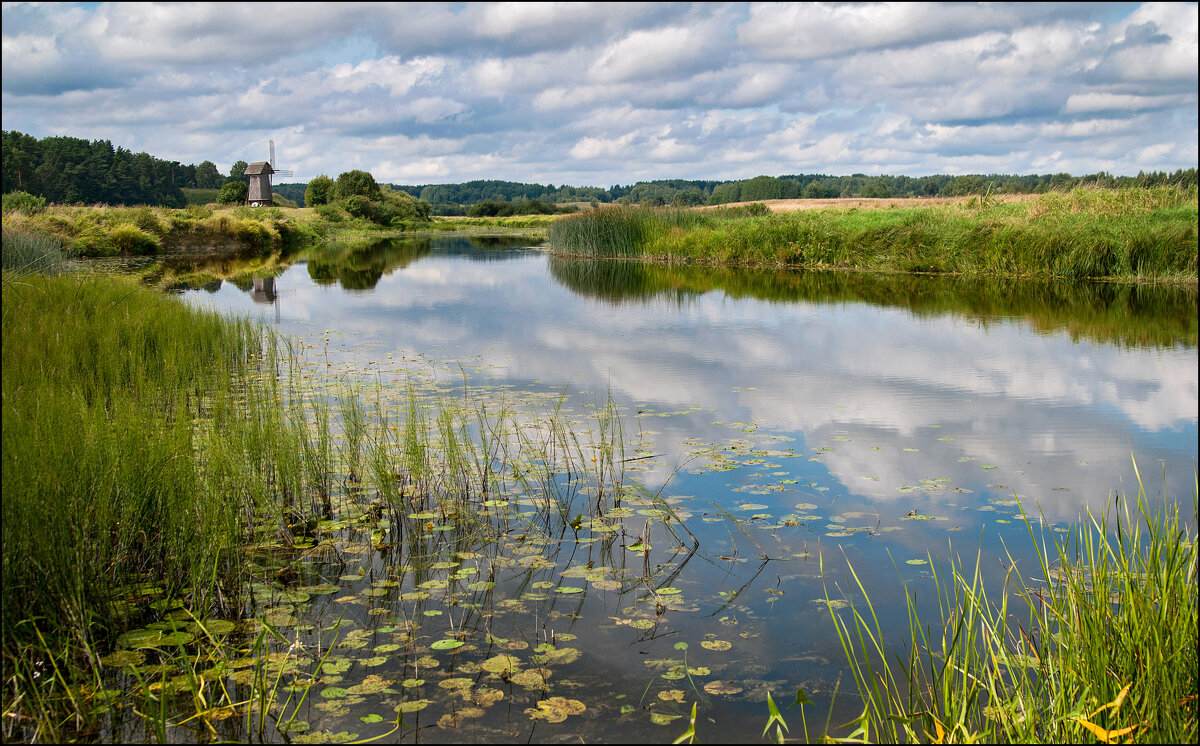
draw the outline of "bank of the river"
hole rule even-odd
[[[855,207],[773,212],[763,204],[707,210],[607,207],[558,220],[547,230],[550,249],[564,254],[587,257],[622,257],[741,266],[779,266],[1044,278],[1084,278],[1192,282],[1197,278],[1197,188],[1160,188],[1119,190],[1077,189],[1067,193],[1050,193],[1023,200],[976,198],[957,205],[871,209]]]
[[[542,215],[503,217],[434,217],[426,221],[407,221],[387,228],[334,209],[193,205],[183,209],[147,207],[73,206],[53,205],[29,211],[6,209],[3,218],[5,230],[11,233],[48,236],[76,256],[90,258],[168,255],[191,255],[199,257],[216,257],[299,248],[327,242],[369,242],[419,231],[481,232],[494,230],[541,234],[559,215]]]

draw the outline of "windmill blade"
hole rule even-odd
[[[274,170],[275,164],[275,151],[274,144],[273,140],[269,140],[270,159],[269,160],[272,170]]]

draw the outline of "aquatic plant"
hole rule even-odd
[[[864,703],[859,736],[881,742],[967,742],[1052,743],[1105,741],[1194,742],[1197,737],[1197,563],[1195,526],[1181,520],[1179,503],[1167,501],[1162,509],[1151,509],[1139,474],[1137,495],[1118,499],[1101,514],[1048,541],[1035,519],[1021,511],[1040,566],[1020,569],[1010,552],[1003,589],[984,587],[981,552],[970,565],[951,553],[948,568],[935,556],[930,556],[940,615],[932,624],[918,615],[915,590],[906,587],[910,632],[904,651],[891,649],[861,578],[852,566],[856,596],[863,598],[865,612],[852,605],[849,619],[829,608]]]
[[[10,229],[5,225],[2,234],[2,248],[4,279],[5,286],[10,280],[10,272],[12,277],[36,273],[50,274],[62,271],[71,255],[56,238],[38,233],[28,233]]]

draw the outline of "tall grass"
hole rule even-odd
[[[71,253],[63,247],[62,242],[46,234],[30,233],[10,230],[6,225],[2,231],[2,260],[6,286],[9,275],[18,276],[37,273],[52,274],[64,270]]]
[[[83,694],[103,689],[101,656],[119,633],[165,615],[179,604],[189,618],[238,617],[252,607],[245,547],[310,545],[315,526],[349,505],[352,516],[388,516],[371,537],[412,549],[418,558],[445,550],[423,525],[432,513],[455,528],[456,540],[487,542],[508,533],[510,517],[497,517],[488,497],[520,485],[535,507],[524,529],[561,532],[614,506],[621,496],[621,426],[610,405],[597,410],[593,435],[556,408],[545,417],[488,409],[490,399],[432,399],[412,386],[398,398],[377,387],[373,403],[360,382],[320,380],[303,349],[247,323],[200,311],[119,278],[30,275],[3,293],[3,670],[5,739],[59,741],[89,729],[98,707]],[[167,715],[152,682],[144,682],[146,718],[161,735]],[[178,656],[163,653],[164,664],[190,677],[199,662],[181,646]],[[176,624],[178,611],[156,623]],[[221,657],[220,645],[205,655]]]
[[[1008,553],[1006,565],[1010,568],[1002,588],[985,588],[980,554],[971,565],[956,557],[934,574],[940,616],[931,622],[918,615],[915,590],[906,588],[910,633],[905,654],[889,650],[874,608],[856,572],[853,576],[865,603],[847,618],[832,614],[865,706],[860,725],[864,736],[883,742],[967,742],[1054,743],[1103,741],[1193,743],[1198,739],[1197,564],[1195,526],[1181,520],[1178,503],[1151,509],[1139,477],[1139,492],[1048,543],[1025,515],[1031,541],[1038,549],[1038,566],[1020,567]]]
[[[1024,202],[977,201],[971,206],[868,210],[850,209],[807,210],[756,216],[727,216],[691,211],[638,208],[604,208],[565,218],[552,225],[547,236],[553,250],[584,257],[619,256],[738,265],[764,265],[1034,277],[1092,278],[1096,277],[1194,279],[1197,271],[1197,195],[1195,187],[1107,190],[1080,188],[1064,194],[1052,193]]]

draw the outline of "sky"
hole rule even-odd
[[[789,174],[1109,173],[1125,175],[1198,166],[1198,7],[1196,3],[840,4],[777,3],[343,3],[3,3],[2,128],[41,137],[60,135],[99,140],[184,164],[212,160],[224,174],[235,161],[267,160],[269,139],[275,141],[279,169],[293,169],[295,182],[361,168],[381,182],[416,185],[487,179],[600,187],[669,178],[722,180]]]

